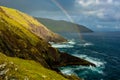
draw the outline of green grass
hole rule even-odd
[[[43,66],[36,62],[31,60],[25,60],[17,58],[9,57],[6,56],[2,53],[0,53],[0,65],[4,63],[7,63],[6,69],[7,67],[9,70],[6,75],[7,77],[8,75],[8,78],[12,77],[16,78],[20,80],[25,80],[23,79],[28,78],[30,80],[68,80],[54,71],[44,68]],[[17,70],[14,69],[17,68]]]
[[[29,23],[31,23],[35,25],[40,26],[40,25],[43,26],[41,23],[34,19],[32,19],[34,18],[30,16],[17,10],[5,7],[1,6],[0,7],[2,10],[3,8],[4,13],[10,17],[8,18],[10,18],[15,21],[19,23],[27,28],[30,28]]]
[[[32,28],[34,29],[38,29],[37,28],[33,28],[35,27],[34,26],[30,26],[30,24],[34,25],[38,25],[40,30],[43,28],[39,27],[43,25],[39,23],[34,19],[26,14],[20,12],[16,10],[10,8],[2,7],[0,5],[0,44],[1,48],[0,46],[0,51],[5,53],[6,54],[10,56],[16,56],[22,58],[28,59],[32,59],[36,61],[38,61],[42,64],[43,62],[43,65],[47,65],[46,61],[43,59],[48,59],[51,58],[49,59],[55,58],[54,57],[53,55],[52,58],[51,57],[51,55],[48,55],[52,52],[49,50],[48,49],[50,46],[46,41],[39,36],[38,36],[30,31],[29,28],[34,27]],[[48,30],[48,29],[44,30],[43,29],[44,36],[50,36],[46,34],[45,35],[44,31]],[[38,33],[41,35],[42,35],[42,33]],[[58,54],[57,52],[53,54]],[[49,35],[49,31],[48,32]]]
[[[37,39],[33,34],[30,34],[30,32],[34,33],[34,34],[47,41],[54,41],[57,42],[57,40],[61,40],[59,41],[62,42],[66,41],[64,38],[56,34],[49,30],[42,24],[32,17],[28,15],[17,10],[1,6],[0,7],[0,20],[5,21],[4,24],[5,22],[8,27],[9,25],[9,29],[12,29],[10,30],[14,29],[14,33],[15,32],[21,36],[24,36],[25,33],[26,35],[32,37],[30,38],[34,40],[29,40],[35,45],[38,40]],[[16,32],[20,29],[22,31],[24,31],[24,34],[23,34]],[[31,31],[29,32],[27,32],[29,31],[27,30]],[[55,40],[56,38],[56,41]]]
[[[25,19],[21,19],[23,18],[19,15],[18,14],[18,13],[14,11],[16,10],[9,9],[4,7],[0,7],[6,12],[0,12],[0,16],[3,16],[1,17],[0,18],[1,22],[0,20],[0,26],[5,26],[0,28],[0,29],[3,28],[5,29],[5,27],[12,31],[18,35],[23,38],[28,38],[33,45],[36,45],[39,40],[36,36],[26,29],[26,28],[30,28],[30,27],[26,21],[23,20]],[[6,16],[7,13],[7,15],[12,13],[13,15],[12,16],[14,15],[14,17],[11,17]],[[19,21],[16,21],[17,20]],[[30,38],[32,39],[29,39]]]

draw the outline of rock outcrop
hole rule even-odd
[[[41,24],[42,25],[42,29],[40,28],[40,23],[39,23],[31,17],[25,14],[20,12],[13,9],[11,9],[4,7],[0,7],[0,52],[4,53],[6,55],[11,57],[15,57],[20,58],[26,60],[33,60],[42,65],[43,67],[57,71],[60,71],[56,68],[59,67],[69,65],[88,65],[86,66],[90,65],[95,66],[95,65],[85,60],[83,60],[79,58],[69,55],[66,53],[62,53],[60,52],[56,49],[52,47],[51,46],[49,43],[47,43],[43,35],[39,35],[33,30],[38,28],[37,27],[41,30],[39,34],[41,34],[41,31],[45,29],[48,30],[48,35],[50,31]],[[39,26],[37,26],[38,24]]]
[[[59,62],[58,66],[64,66],[77,65],[90,66],[88,65],[95,66],[95,64],[91,63],[88,61],[75,57],[72,56],[66,53],[62,53],[60,56],[60,64]]]

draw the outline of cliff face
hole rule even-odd
[[[12,60],[12,57],[15,57],[23,59],[26,61],[27,60],[33,60],[37,63],[44,67],[52,70],[59,71],[57,68],[61,66],[72,65],[88,65],[86,66],[90,65],[95,66],[95,65],[85,60],[80,59],[76,57],[69,55],[66,53],[62,53],[58,51],[58,50],[54,48],[48,43],[45,41],[50,40],[52,39],[44,38],[45,34],[39,35],[38,36],[39,29],[41,30],[39,34],[41,34],[41,31],[48,30],[48,33],[51,32],[51,36],[52,34],[57,35],[50,31],[46,28],[41,24],[39,23],[31,17],[25,14],[15,10],[3,7],[0,7],[0,50],[1,54],[4,54],[11,57]],[[38,73],[38,75],[43,72],[39,72],[40,70],[36,73]],[[34,31],[34,28],[36,30],[37,28],[38,31]],[[22,65],[20,66],[24,68],[24,66]],[[47,35],[47,37],[50,36],[49,34]],[[39,28],[42,26],[42,29]],[[1,55],[0,55],[1,58],[3,56]],[[47,80],[52,80],[50,79],[49,79]],[[37,67],[39,66],[38,64]],[[15,60],[17,59],[13,59]],[[13,61],[15,62],[17,61]]]
[[[36,19],[46,26],[48,28],[54,32],[59,33],[64,33],[62,32],[69,33],[73,33],[71,32],[75,33],[79,33],[77,32],[82,33],[94,32],[85,26],[73,23],[61,20],[55,20],[43,18],[36,18]]]
[[[27,24],[29,22],[24,19],[28,19],[30,22],[34,22],[34,25],[41,25],[35,21],[30,17],[25,14],[18,14],[21,13],[17,11],[17,13],[15,10],[6,8],[4,7],[0,7],[0,52],[2,52],[7,55],[10,56],[18,57],[21,58],[26,59],[30,59],[40,62],[43,66],[48,68],[50,67],[47,62],[47,61],[51,62],[56,60],[55,59],[59,57],[59,55],[56,49],[53,48],[54,53],[51,52],[49,48],[51,48],[50,44],[49,44],[43,39],[47,39],[42,37],[44,36],[43,35],[39,36],[38,36],[34,34],[29,30],[31,30],[34,28],[30,26]],[[45,27],[42,27],[42,31],[43,29]],[[55,57],[53,56],[51,55],[55,55]],[[12,14],[14,15],[9,15]],[[21,17],[22,15],[22,19]],[[47,34],[46,36],[48,36]]]
[[[15,23],[17,23],[17,26],[23,26],[24,27],[33,33],[40,37],[44,39],[48,42],[48,41],[55,42],[64,42],[67,40],[65,39],[59,35],[55,33],[54,33],[49,30],[42,24],[33,18],[34,17],[28,16],[28,15],[13,9],[8,8],[4,7],[1,6],[0,8],[0,12],[3,13],[5,13],[1,15],[1,19],[3,16],[6,16],[6,20],[7,18],[6,22],[9,24],[11,24],[15,26],[14,22]]]

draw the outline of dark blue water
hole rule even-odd
[[[62,44],[52,45],[58,48],[62,51],[67,52],[72,55],[88,60],[96,64],[97,66],[98,67],[94,67],[88,66],[90,67],[80,66],[69,66],[60,68],[62,73],[70,75],[73,74],[74,74],[80,77],[85,79],[86,80],[120,80],[120,32],[110,32],[106,33],[90,33],[82,34],[82,39],[80,39],[80,37],[78,33],[61,34],[63,35],[70,40],[73,40],[68,43],[64,44]]]

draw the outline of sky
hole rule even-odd
[[[28,14],[32,16],[38,17],[47,18],[58,20],[64,20],[73,22],[84,25],[91,29],[95,31],[120,31],[120,0],[0,0],[0,5],[3,6],[4,6],[17,9]]]

